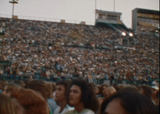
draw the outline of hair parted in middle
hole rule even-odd
[[[61,85],[63,85],[65,89],[65,94],[67,103],[69,103],[69,93],[70,85],[70,81],[68,80],[61,80],[56,82],[56,86]]]
[[[90,109],[94,112],[96,113],[97,112],[99,108],[99,104],[95,94],[93,86],[92,86],[86,81],[82,79],[73,79],[71,82],[71,86],[70,86],[71,88],[74,84],[75,85],[81,88],[81,93],[82,91],[81,98],[81,102],[83,102],[84,106],[84,108],[89,109]]]

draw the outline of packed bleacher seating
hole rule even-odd
[[[130,48],[119,44],[119,39],[122,37],[119,33],[113,30],[104,28],[97,28],[94,26],[82,25],[48,22],[37,21],[23,20],[19,20],[1,19],[1,22],[6,23],[4,24],[5,30],[5,37],[2,39],[1,37],[1,60],[9,60],[12,64],[12,65],[1,70],[2,74],[9,76],[8,78],[13,79],[25,79],[26,77],[30,77],[38,79],[42,77],[47,79],[55,81],[61,79],[72,79],[75,77],[80,77],[86,79],[91,82],[100,83],[102,84],[104,79],[110,79],[125,80],[125,79],[133,81],[132,80],[149,83],[154,79],[159,78],[159,44],[158,39],[152,35],[140,34],[132,39],[135,43]]]

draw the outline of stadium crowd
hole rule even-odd
[[[157,38],[151,35],[141,34],[135,37],[129,42],[130,48],[125,45],[125,40],[122,46],[121,34],[110,29],[102,28],[98,28],[93,26],[59,23],[17,20],[1,19],[2,24],[5,28],[5,37],[0,39],[1,41],[1,60],[8,60],[13,63],[11,66],[1,70],[0,74],[9,75],[11,79],[18,79],[22,78],[31,77],[37,79],[41,77],[45,77],[49,80],[55,81],[59,79],[72,79],[75,77],[80,77],[85,79],[91,82],[95,82],[95,80],[103,80],[97,83],[102,84],[104,79],[117,79],[121,80],[126,79],[131,80],[136,80],[150,83],[159,76],[159,43]]]
[[[12,63],[11,66],[8,66],[4,69],[0,69],[0,78],[9,76],[10,81],[0,81],[0,114],[158,114],[159,108],[159,87],[155,86],[152,87],[147,85],[137,85],[133,82],[136,80],[150,83],[155,79],[159,77],[159,43],[157,38],[152,35],[140,34],[135,37],[129,38],[131,40],[122,41],[121,34],[110,29],[102,28],[98,28],[93,26],[69,24],[62,23],[44,22],[19,20],[1,19],[0,20],[5,29],[5,33],[4,38],[0,38],[0,53],[0,61],[8,61]],[[131,80],[132,85],[125,85],[121,83],[124,79]],[[111,85],[103,84],[103,80],[107,80],[111,79]],[[120,80],[119,84],[113,84],[112,80]],[[42,77],[46,77],[46,81],[40,79]],[[130,48],[127,46],[129,41]]]

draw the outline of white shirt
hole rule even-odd
[[[92,110],[88,109],[83,109],[82,111],[78,113],[76,110],[71,110],[65,113],[66,114],[95,114]]]
[[[58,112],[62,109],[61,108],[59,105],[54,112],[54,114],[64,114],[69,111],[72,110],[73,110],[75,109],[67,105],[66,106],[63,110],[62,112]]]

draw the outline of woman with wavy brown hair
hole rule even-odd
[[[0,114],[16,114],[15,111],[14,106],[10,98],[9,97],[2,94],[0,94]]]
[[[54,99],[53,98],[53,94],[52,96],[53,92],[52,94],[53,90],[53,85],[49,83],[45,82],[41,80],[33,80],[28,83],[28,88],[29,88],[35,91],[40,93],[47,102],[48,105],[50,109],[50,112],[53,114],[53,113],[57,107],[57,105]]]
[[[16,107],[17,114],[49,114],[49,108],[46,101],[41,95],[41,94],[30,89],[26,89],[23,88],[19,89],[12,91],[11,96],[13,102]]]

